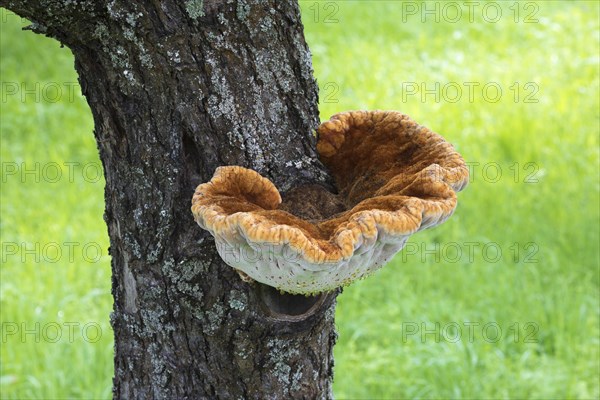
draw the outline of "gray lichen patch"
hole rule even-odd
[[[269,17],[268,16],[261,20],[260,24],[260,28],[262,32],[266,33],[273,29],[273,20]]]
[[[209,335],[213,335],[219,328],[221,326],[223,317],[225,313],[225,309],[221,303],[215,303],[209,310],[205,312],[205,316],[207,320],[207,323],[203,325],[203,330],[205,334]]]
[[[131,69],[131,64],[130,64],[126,50],[120,45],[117,45],[113,48],[105,48],[109,53],[112,64],[116,67],[126,69]]]
[[[296,78],[290,66],[287,62],[285,54],[280,51],[276,51],[272,49],[258,50],[253,61],[256,63],[260,81],[267,82],[276,81],[282,89],[284,93],[289,93],[294,85]]]
[[[217,16],[217,18],[220,24],[225,25],[229,22],[228,21],[226,17],[223,13],[219,13]]]
[[[196,19],[205,15],[203,9],[204,1],[202,0],[189,0],[185,2],[185,7],[188,14],[192,19]]]
[[[134,257],[132,259],[142,259],[142,250],[140,245],[134,236],[130,233],[126,233],[122,239],[124,247],[129,251],[126,252],[130,254]]]
[[[269,353],[270,363],[272,363],[272,370],[276,379],[283,384],[287,385],[294,384],[298,387],[300,379],[302,375],[300,367],[292,377],[292,369],[288,363],[295,358],[300,356],[300,351],[296,348],[291,346],[288,341],[280,339],[271,339],[267,341],[267,346],[269,349]],[[294,388],[289,387],[293,392]]]
[[[123,325],[127,327],[127,331],[131,332],[134,337],[143,338],[147,338],[151,337],[151,333],[142,327],[139,322],[138,316],[136,316],[124,313],[117,314],[112,312],[111,317],[111,325],[114,326],[119,325]]]
[[[287,364],[283,362],[278,362],[274,364],[274,367],[273,372],[278,380],[283,384],[288,385],[290,384],[290,379],[291,367]]]
[[[146,48],[139,36],[141,34],[138,20],[144,16],[142,12],[137,11],[137,7],[134,7],[135,11],[129,12],[116,6],[112,2],[107,5],[108,16],[115,21],[109,25],[97,21],[92,36],[100,41],[102,50],[111,66],[121,71],[118,76],[120,79],[124,93],[129,93],[136,87],[140,86],[140,78],[136,73],[138,65],[140,65],[147,69],[154,67],[151,54]],[[115,30],[119,32],[122,40],[115,42]]]
[[[303,368],[301,365],[300,368],[291,375],[291,379],[290,392],[294,392],[299,390],[301,389],[301,385],[303,381]]]
[[[168,49],[167,54],[167,55],[170,61],[175,63],[178,64],[181,62],[180,50],[176,50],[170,51]]]
[[[175,330],[174,326],[171,323],[167,322],[168,318],[167,319],[168,313],[164,308],[157,307],[156,309],[144,309],[140,310],[140,314],[142,318],[144,324],[149,333],[154,334],[163,333]]]
[[[147,68],[151,68],[153,67],[152,58],[148,53],[145,53],[140,55],[140,61],[143,66]]]
[[[251,8],[249,4],[248,4],[243,0],[238,0],[238,2],[236,10],[236,15],[239,21],[245,21],[248,16],[250,13]]]
[[[101,41],[104,41],[108,39],[110,34],[109,33],[107,26],[102,23],[97,23],[94,29],[94,33],[93,36]]]
[[[235,290],[231,290],[229,293],[229,303],[230,307],[237,310],[242,311],[246,308],[247,300],[247,299],[246,295],[242,292]]]
[[[162,272],[170,281],[176,290],[192,297],[198,301],[200,301],[204,295],[197,280],[198,281],[197,277],[208,269],[208,262],[204,262],[200,260],[186,261],[181,261],[176,265],[173,259],[164,261],[161,267]]]
[[[164,358],[161,353],[161,347],[156,343],[150,343],[148,347],[148,353],[150,357],[150,361],[152,366],[152,375],[153,385],[158,385],[162,387],[166,386],[168,381],[168,377],[166,373],[166,369],[165,362]]]

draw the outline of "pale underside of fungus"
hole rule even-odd
[[[313,294],[332,290],[366,276],[384,265],[403,247],[410,235],[418,231],[440,224],[452,215],[457,203],[456,193],[466,186],[469,175],[464,160],[443,137],[420,125],[405,115],[395,111],[355,111],[336,114],[318,128],[317,149],[321,160],[333,176],[338,193],[332,194],[319,187],[300,188],[282,202],[282,197],[273,183],[256,172],[239,166],[219,167],[210,182],[198,186],[192,199],[192,209],[196,222],[214,236],[219,254],[226,263],[254,280],[286,292],[298,294]],[[326,211],[321,216],[309,215],[301,209],[312,206]]]

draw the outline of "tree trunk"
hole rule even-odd
[[[311,58],[303,36],[298,5],[295,1],[228,0],[140,1],[0,0],[1,5],[34,22],[30,29],[58,39],[72,50],[82,89],[92,110],[98,147],[105,171],[106,220],[111,244],[114,308],[111,318],[115,336],[114,398],[330,398],[333,362],[335,293],[316,297],[283,295],[263,285],[246,283],[218,257],[212,237],[194,223],[190,210],[190,201],[196,185],[209,180],[219,165],[241,165],[255,170],[272,180],[283,193],[307,184],[319,184],[331,189],[328,174],[316,157],[313,131],[318,124],[317,87],[312,75]]]

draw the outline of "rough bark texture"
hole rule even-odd
[[[195,225],[190,212],[190,202],[195,186],[209,180],[218,165],[241,165],[253,169],[272,180],[283,193],[308,183],[329,186],[329,177],[315,155],[313,130],[318,124],[317,87],[312,75],[310,53],[305,45],[297,2],[272,0],[140,1],[0,0],[1,5],[34,22],[30,29],[55,38],[72,49],[81,85],[94,117],[96,139],[106,174],[106,218],[111,244],[114,308],[111,318],[115,336],[114,398],[330,398],[333,362],[335,294],[313,298],[280,295],[267,287],[243,282],[217,255],[212,237]]]

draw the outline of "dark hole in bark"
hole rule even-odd
[[[184,158],[186,166],[185,172],[190,175],[189,180],[191,189],[195,190],[196,186],[203,181],[201,174],[205,174],[205,171],[203,163],[203,159],[193,138],[188,134],[184,134],[182,139]]]
[[[276,289],[270,286],[262,284],[257,282],[260,296],[265,310],[269,316],[277,319],[290,320],[302,320],[314,314],[320,307],[327,295],[325,294],[320,294],[312,296],[298,295],[283,293]]]

